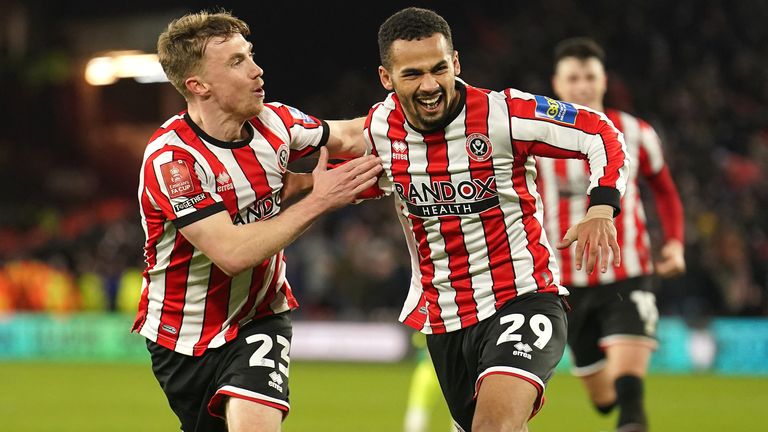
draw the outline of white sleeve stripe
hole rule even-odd
[[[598,137],[602,140],[601,134],[591,134],[574,127],[570,127],[544,120],[538,119],[533,119],[511,115],[513,134],[513,140],[518,141],[541,142],[560,149],[579,152],[583,154],[587,154],[587,146],[580,147],[579,144],[591,137]],[[557,127],[556,134],[548,134],[548,136],[539,136],[542,129],[538,126],[539,122]]]
[[[661,171],[665,163],[662,149],[659,137],[650,126],[641,127],[641,138],[640,140],[641,146],[645,151],[648,157],[648,161],[652,171],[655,174]]]

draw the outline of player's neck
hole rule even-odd
[[[190,103],[188,106],[188,113],[193,122],[208,135],[218,140],[225,142],[232,142],[242,140],[247,133],[244,127],[245,120],[233,118],[231,115],[220,110],[208,110],[199,104],[194,104]]]

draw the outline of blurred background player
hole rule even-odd
[[[592,401],[600,413],[608,413],[615,406],[619,407],[618,430],[636,432],[648,430],[643,400],[643,382],[652,352],[656,346],[655,333],[658,314],[650,277],[654,271],[650,242],[638,181],[639,177],[645,178],[652,191],[665,239],[655,271],[664,277],[677,275],[685,271],[683,239],[683,212],[679,196],[666,165],[658,136],[648,123],[627,113],[605,108],[603,102],[607,87],[604,50],[593,40],[585,38],[571,38],[558,43],[554,53],[554,74],[552,81],[555,94],[560,99],[604,112],[617,128],[623,132],[631,162],[627,190],[622,200],[622,214],[615,219],[621,251],[621,266],[609,268],[607,272],[588,274],[576,271],[575,255],[568,249],[558,251],[562,282],[571,292],[569,299],[573,309],[569,317],[568,344],[573,354],[575,374],[581,377]],[[539,184],[544,204],[545,226],[551,238],[563,235],[571,224],[583,216],[590,203],[582,192],[589,179],[589,166],[583,161],[538,158]]]
[[[425,432],[429,430],[430,419],[435,412],[436,408],[442,401],[440,385],[427,349],[425,335],[416,331],[412,336],[412,342],[416,352],[417,363],[412,374],[409,388],[404,421],[403,432]],[[453,431],[452,423],[447,417],[445,430]]]

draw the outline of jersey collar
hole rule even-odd
[[[200,138],[206,142],[221,148],[232,149],[240,148],[246,146],[253,140],[254,134],[253,126],[251,124],[249,120],[245,122],[244,127],[246,128],[247,138],[243,140],[227,142],[219,140],[207,134],[192,120],[188,112],[184,114],[184,118],[187,123]]]

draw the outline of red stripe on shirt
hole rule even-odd
[[[428,304],[427,309],[430,325],[435,333],[445,333],[445,327],[441,315],[442,311],[438,302],[438,293],[433,283],[434,279],[434,265],[431,258],[431,252],[422,219],[411,216],[410,221],[413,227],[414,236],[419,251],[421,278],[423,296]],[[392,97],[396,104],[395,109],[391,111],[387,119],[388,127],[387,135],[391,144],[398,140],[404,142],[407,134],[404,127],[405,119],[397,97]],[[395,183],[399,183],[402,187],[407,201],[407,196],[411,183],[411,178],[408,172],[410,162],[406,157],[406,160],[391,158],[391,170]],[[417,315],[411,314],[420,326],[424,326],[426,316],[420,317],[418,306],[414,311]],[[390,154],[396,153],[393,148]]]
[[[526,179],[525,159],[516,156],[513,162],[512,179],[513,187],[518,195],[522,214],[522,219],[528,243],[527,248],[530,252],[533,258],[534,263],[533,276],[536,281],[539,291],[544,292],[558,292],[557,286],[552,285],[553,277],[549,267],[549,252],[547,248],[541,244],[542,227],[538,220],[533,216],[536,211],[536,201],[529,191]]]
[[[183,309],[185,304],[190,263],[194,248],[181,233],[177,231],[175,242],[170,257],[170,262],[165,272],[165,292],[158,331],[157,343],[170,349],[175,349],[176,344],[183,320],[184,313]]]
[[[507,300],[516,296],[515,281],[515,271],[511,258],[511,249],[503,213],[499,207],[495,207],[480,214],[489,261],[491,279],[496,308],[500,307]],[[467,86],[465,133],[468,137],[473,133],[481,133],[488,138],[488,130],[489,102],[485,91]],[[484,183],[495,174],[493,166],[493,157],[483,161],[478,161],[469,157],[470,173],[473,179],[478,179]]]
[[[221,323],[225,322],[228,315],[227,307],[221,307],[229,304],[232,278],[228,276],[216,265],[212,265],[210,268],[208,288],[206,297],[201,336],[197,343],[193,347],[193,356],[201,355],[206,349],[211,340],[222,330]]]
[[[570,196],[559,196],[559,187],[558,190],[558,219],[560,238],[552,240],[557,242],[564,237],[573,222],[571,220],[570,202],[571,200]],[[561,262],[560,261],[561,277],[562,283],[566,285],[570,285],[572,280],[572,254],[571,247],[560,250]],[[569,165],[567,160],[554,160],[555,174],[556,179],[560,179],[564,183],[569,182],[568,167]]]
[[[287,144],[279,137],[268,128],[259,118],[256,117],[251,120],[251,122],[255,129],[257,131],[268,141],[270,145],[276,153],[283,144]]]
[[[253,317],[254,319],[270,315],[272,312],[270,306],[276,297],[278,292],[285,290],[290,290],[290,287],[285,283],[280,287],[278,289],[277,284],[284,264],[283,257],[283,251],[280,251],[275,260],[275,271],[267,287],[267,291],[262,301],[257,305],[255,313]],[[269,263],[269,259],[260,266],[266,269]],[[252,306],[254,302],[249,300]],[[256,292],[260,287],[255,289]],[[254,299],[256,293],[254,291]]]
[[[272,196],[272,188],[269,183],[267,174],[255,150],[249,146],[233,150],[233,156],[247,178],[251,179],[251,187],[256,196],[256,201]],[[254,267],[247,300],[240,311],[236,314],[232,321],[232,325],[237,325],[251,313],[257,297],[263,285],[266,273],[269,269],[269,263],[273,257],[268,257],[258,265]],[[284,142],[273,133],[259,120],[255,119],[253,123],[255,128],[269,143],[273,150],[277,151]],[[271,283],[264,289],[268,290],[268,294],[256,308],[261,308],[265,303],[269,304],[266,297],[270,296],[269,301],[274,297],[275,286]],[[276,258],[274,267],[276,275],[282,262]]]
[[[585,159],[586,155],[577,151],[569,150],[556,147],[544,142],[536,141],[513,140],[512,143],[516,155],[524,157],[530,155],[534,155],[552,158],[563,159]]]
[[[439,220],[439,229],[444,241],[446,254],[448,259],[449,277],[452,287],[456,293],[454,300],[458,308],[458,315],[462,323],[462,328],[477,323],[477,306],[474,300],[469,271],[469,256],[464,240],[464,235],[461,228],[461,218],[457,216],[441,216]],[[448,154],[448,144],[443,130],[435,133],[424,135],[424,141],[427,151],[427,164],[426,171],[429,176],[431,185],[437,182],[451,182],[448,167],[449,163]]]
[[[155,209],[147,194],[141,194],[141,210],[146,221],[147,233],[147,240],[144,247],[145,258],[147,265],[142,275],[147,287],[142,293],[132,331],[140,331],[144,324],[148,313],[150,279],[148,272],[156,266],[157,258],[157,244],[164,231],[164,225],[162,222],[162,210]],[[159,185],[154,170],[150,170],[153,174],[149,175],[145,175],[143,185],[145,189],[147,188],[155,190],[159,192]],[[148,182],[152,183],[150,186]]]

